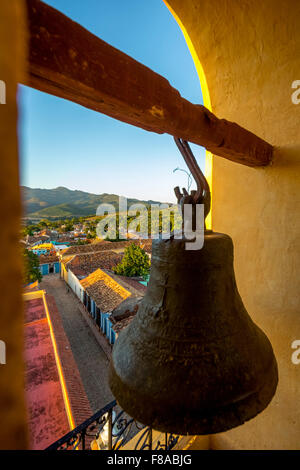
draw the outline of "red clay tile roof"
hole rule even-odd
[[[56,342],[57,348],[63,371],[72,413],[76,426],[78,426],[93,414],[84,388],[81,379],[79,371],[76,363],[73,354],[69,341],[64,330],[63,323],[54,298],[52,295],[47,294],[46,299]]]
[[[139,290],[140,295],[142,295],[146,292],[147,288],[146,286],[142,284],[138,281],[134,279],[127,277],[122,276],[118,276],[118,280],[120,280],[122,277],[122,281],[130,288],[130,287],[136,289],[138,292]]]
[[[125,299],[129,297],[132,294],[122,286],[116,282],[113,278],[106,273],[100,269],[98,269],[91,274],[80,282],[83,287],[94,301],[99,309],[103,312],[110,312],[116,307]]]
[[[107,249],[110,249],[111,242],[103,242],[105,241],[86,245],[76,245],[72,246],[65,251],[64,255],[78,254],[82,253],[94,253],[99,251],[103,251]]]
[[[72,238],[74,237],[70,236],[60,236],[59,238],[58,236],[58,240],[60,243],[67,242],[72,242]]]
[[[105,251],[103,252],[98,252],[91,254],[78,254],[73,257],[68,263],[67,267],[73,271],[75,275],[74,269],[79,269],[87,275],[99,268],[102,269],[112,270],[114,266],[121,262],[123,256],[110,251]]]
[[[40,265],[45,264],[56,262],[59,262],[59,258],[58,258],[57,254],[53,254],[45,255],[41,254],[39,257],[39,263]]]
[[[74,275],[78,278],[82,278],[86,277],[88,273],[87,274],[86,270],[80,268],[75,266],[74,268],[73,266],[71,270]]]
[[[68,264],[76,255],[72,254],[74,255],[64,256],[63,256],[61,260],[62,264],[64,264],[64,266],[67,266]]]
[[[31,300],[25,302],[25,361],[26,365],[25,382],[26,397],[29,419],[30,447],[35,450],[42,450],[58,439],[70,430],[66,412],[52,343],[50,335],[49,325],[46,316],[42,298]]]
[[[68,248],[64,254],[69,255],[73,254],[86,253],[92,253],[101,251],[114,250],[119,250],[125,248],[133,243],[140,246],[148,252],[151,252],[152,243],[152,239],[144,240],[130,239],[132,240],[126,240],[118,242],[113,242],[105,241],[97,242],[87,245],[71,246],[73,247]]]
[[[93,245],[97,245],[101,244],[102,246],[107,245],[111,245],[112,242],[106,240],[102,240],[100,241],[97,239],[93,240],[92,238],[91,243]]]
[[[106,284],[104,281],[97,281],[91,286],[86,289],[87,292],[94,301],[101,312],[110,312],[122,302],[123,298]]]
[[[146,253],[151,253],[152,251],[152,239],[143,239],[141,240],[140,241],[140,245]]]
[[[29,421],[30,447],[35,450],[42,450],[70,431],[67,415],[52,342],[49,325],[42,298],[25,301],[25,362],[26,366],[25,387]],[[69,342],[64,331],[61,319],[53,296],[45,295],[54,335],[57,349],[63,372],[71,409],[76,427],[93,414],[92,413]]]
[[[26,240],[27,243],[30,244],[36,243],[40,241],[44,242],[49,240],[50,238],[49,236],[41,235],[35,235],[33,236],[27,235]]]
[[[46,315],[42,298],[36,298],[38,299],[33,299],[29,301],[26,301],[25,306],[25,313],[24,317],[25,321],[25,325],[36,321],[41,319],[46,318]]]
[[[118,275],[114,273],[109,273],[109,274],[115,281],[121,285],[126,289],[130,291],[133,295],[138,296],[144,295],[147,289],[148,288],[136,280],[129,277]]]

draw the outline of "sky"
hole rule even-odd
[[[173,172],[175,168],[187,169],[171,135],[161,135],[149,132],[121,122],[73,103],[20,85],[19,98],[21,112],[19,127],[20,138],[21,184],[34,188],[53,188],[61,186],[97,194],[110,193],[146,200],[150,199],[167,202],[175,202],[173,187],[178,186],[187,186],[187,175],[180,171]],[[203,104],[199,79],[191,56],[180,28],[162,0],[45,0],[46,3],[56,8],[108,43],[124,52],[166,78],[180,93],[183,97],[194,103]],[[200,166],[204,171],[205,150],[199,146],[191,145]]]

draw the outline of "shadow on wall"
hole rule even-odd
[[[300,146],[298,143],[297,145],[285,146],[287,147],[274,148],[273,162],[272,165],[275,168],[280,168],[280,169],[288,167],[294,167],[296,168],[300,166]],[[280,176],[282,175],[280,172]],[[299,173],[298,176],[299,179]]]

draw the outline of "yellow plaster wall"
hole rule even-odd
[[[214,230],[227,233],[233,238],[235,249],[235,269],[239,290],[248,311],[252,317],[263,329],[271,340],[279,364],[279,386],[275,397],[267,409],[253,420],[233,430],[211,437],[212,448],[245,449],[300,449],[300,365],[296,366],[291,361],[291,341],[300,338],[299,280],[300,224],[299,216],[300,160],[300,106],[291,102],[292,82],[300,78],[300,2],[296,0],[184,0],[169,0],[168,2],[185,27],[205,72],[213,112],[219,117],[234,121],[254,132],[275,146],[274,164],[267,168],[254,169],[235,164],[218,157],[213,158],[213,203],[212,224]]]
[[[23,21],[24,17],[23,4],[21,0],[0,0],[0,79],[6,83],[6,104],[0,104],[0,209],[1,219],[0,242],[1,252],[0,275],[1,296],[0,315],[0,339],[6,343],[6,365],[0,365],[0,449],[23,449],[27,447],[27,430],[24,400],[23,347],[23,319],[21,289],[21,259],[19,251],[20,216],[21,212],[19,189],[17,125],[18,116],[16,99],[17,85],[24,67],[24,28]]]

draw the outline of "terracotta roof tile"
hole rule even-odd
[[[57,255],[56,254],[52,254],[46,255],[41,254],[39,257],[39,261],[40,265],[43,264],[51,263],[55,262],[59,262],[59,259]]]
[[[143,248],[146,253],[151,253],[152,251],[152,239],[142,239],[141,241],[140,239],[140,244],[141,248]]]
[[[100,269],[98,269],[84,279],[79,282],[95,302],[98,308],[103,312],[110,312],[115,308],[125,299],[129,297],[131,293],[119,284],[110,276],[106,273]]]
[[[111,242],[103,242],[105,241],[86,245],[76,245],[72,246],[66,250],[65,254],[67,255],[85,253],[94,253],[100,251],[107,250],[105,249],[110,249]]]
[[[28,422],[31,448],[35,450],[41,450],[45,448],[70,430],[66,413],[62,391],[58,373],[54,350],[50,334],[49,325],[46,316],[42,299],[33,299],[25,302],[25,315],[26,321],[24,335],[25,377],[25,393],[28,412]]]
[[[133,295],[138,296],[144,295],[147,289],[148,288],[136,280],[132,278],[115,274],[116,273],[109,273],[109,274],[114,280],[120,284],[126,289],[130,291]]]
[[[69,256],[65,256],[61,259],[62,265],[63,263],[66,267],[68,263],[73,259],[75,255],[71,255]]]
[[[122,275],[122,278],[123,282],[127,284],[129,288],[133,288],[138,291],[139,291],[140,295],[144,294],[146,292],[147,288],[146,286],[142,284],[138,281],[134,279],[127,277],[123,277]],[[121,278],[121,276],[117,276],[120,278]]]
[[[91,273],[99,268],[102,269],[112,270],[114,266],[121,262],[123,256],[110,251],[103,252],[98,252],[91,254],[78,254],[73,257],[68,263],[68,269],[71,269],[75,275],[74,269],[80,269],[80,271],[84,271],[86,275]]]
[[[152,240],[150,239],[144,240],[132,239],[130,240],[126,240],[118,242],[113,242],[105,241],[97,242],[87,245],[83,245],[73,246],[68,249],[65,253],[66,255],[84,253],[91,253],[110,250],[110,251],[119,250],[128,246],[133,243],[142,247],[147,252],[151,252]]]

